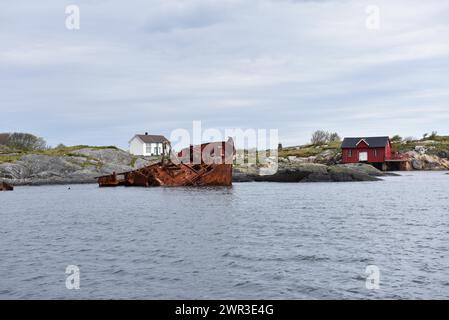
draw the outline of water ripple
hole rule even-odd
[[[449,176],[439,173],[412,172],[400,177],[386,177],[384,181],[369,183],[312,183],[308,184],[238,183],[231,188],[132,188],[100,189],[93,185],[72,186],[70,193],[64,186],[18,187],[14,192],[0,194],[2,206],[9,210],[0,210],[2,244],[0,248],[0,298],[45,299],[125,298],[164,299],[385,299],[422,299],[445,298],[449,296],[449,258],[447,251],[449,236],[447,216],[448,204]],[[73,264],[80,267],[81,290],[72,291],[65,288],[66,267]],[[381,290],[366,290],[367,265],[379,266]]]

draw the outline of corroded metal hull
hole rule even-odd
[[[3,182],[1,183],[0,184],[0,191],[13,191],[14,189],[14,187],[13,186],[8,184],[4,182]]]
[[[168,186],[172,187],[183,186],[232,186],[232,158],[235,153],[234,145],[232,139],[225,142],[211,143],[185,149],[178,154],[180,160],[175,163],[170,160],[161,162],[132,171],[104,176],[98,178],[99,187],[132,186],[150,187],[153,186]],[[195,149],[200,155],[201,160],[195,164]],[[204,157],[208,158],[211,154],[216,156],[210,161],[204,160]]]
[[[124,186],[139,186],[143,187],[158,186],[213,186],[228,186],[232,185],[232,165],[228,164],[194,165],[181,164],[177,165],[168,165],[159,163],[137,170],[123,173],[100,177],[98,179],[99,186],[103,187]]]

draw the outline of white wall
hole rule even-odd
[[[162,143],[152,143],[150,144],[151,148],[149,153],[146,152],[146,144],[142,142],[139,138],[135,137],[130,141],[130,143],[129,152],[134,155],[139,155],[148,156],[155,155],[155,151],[154,153],[155,148],[158,148],[159,150],[158,154],[161,155],[163,150],[162,147]]]
[[[135,137],[130,141],[130,145],[129,152],[134,155],[144,155],[144,147],[145,145],[139,138]]]
[[[156,155],[155,149],[157,148],[158,149],[158,153],[156,154],[161,155],[162,153],[162,143],[151,143],[150,146],[151,148],[149,153],[147,153],[147,148],[146,148],[148,144],[145,144],[144,147],[144,155]]]

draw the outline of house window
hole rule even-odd
[[[352,157],[352,150],[348,150],[348,157]]]
[[[146,152],[147,154],[151,154],[151,144],[147,143],[146,146]]]
[[[377,158],[377,149],[375,149],[374,152],[374,157]]]
[[[154,148],[154,152],[152,152],[156,155],[159,155],[159,149],[157,144]]]

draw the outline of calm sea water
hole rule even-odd
[[[439,172],[415,172],[387,178],[380,182],[284,184],[276,183],[237,183],[231,188],[131,188],[101,189],[94,185],[57,186],[32,187],[17,187],[15,191],[0,193],[0,299],[82,298],[194,299],[286,299],[449,298],[449,175]],[[68,290],[65,285],[67,264],[80,267],[80,290]],[[380,271],[380,290],[367,290],[365,268],[369,265],[377,265]]]

